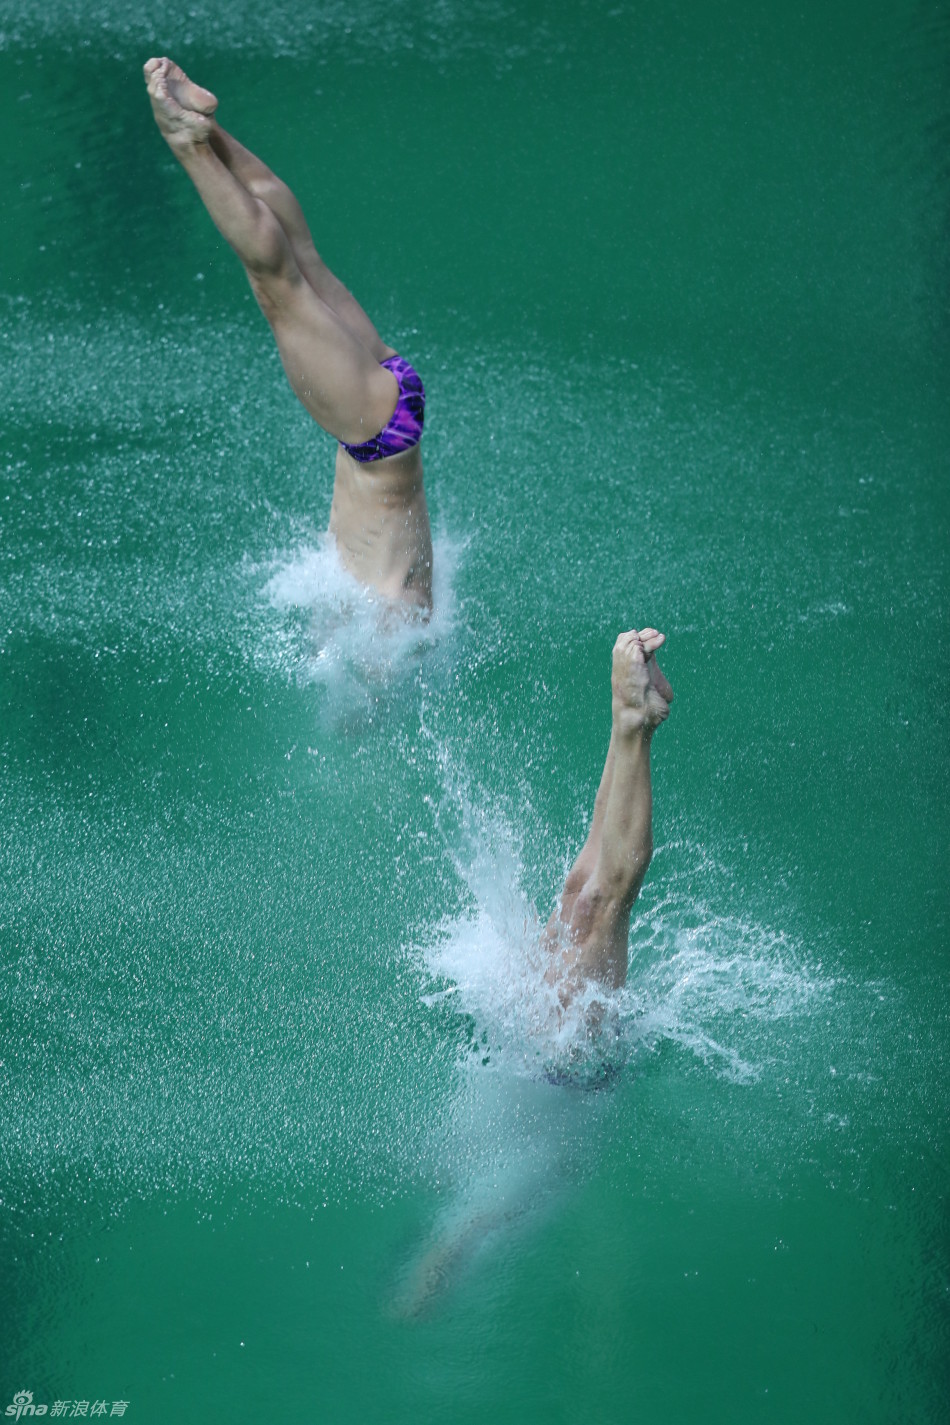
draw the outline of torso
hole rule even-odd
[[[355,577],[390,599],[425,609],[432,608],[432,542],[424,490],[420,445],[398,455],[362,465],[338,446],[335,479],[329,524],[343,565]]]

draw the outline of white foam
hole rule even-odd
[[[400,609],[359,582],[342,566],[332,535],[306,538],[262,564],[247,562],[245,573],[252,582],[259,583],[262,603],[273,615],[257,631],[256,662],[302,683],[320,685],[327,691],[329,711],[341,715],[358,710],[369,712],[383,696],[402,687],[415,676],[425,658],[430,666],[435,650],[444,648],[455,626],[454,579],[464,546],[443,534],[434,539],[434,606],[431,617]]]
[[[441,922],[411,953],[423,976],[422,1000],[433,1014],[456,1014],[463,1025],[453,1094],[433,1111],[429,1139],[430,1171],[444,1198],[428,1234],[409,1261],[394,1294],[394,1308],[403,1315],[421,1314],[490,1248],[497,1262],[501,1238],[527,1229],[570,1181],[588,1170],[600,1132],[610,1124],[611,1094],[575,1091],[621,1080],[625,1068],[668,1042],[717,1079],[739,1086],[756,1082],[787,1036],[787,1022],[815,1013],[826,1000],[832,984],[806,966],[787,933],[706,904],[692,888],[698,883],[730,884],[701,848],[678,843],[674,854],[657,856],[668,892],[633,919],[630,941],[631,967],[626,987],[612,994],[592,986],[564,1013],[544,978],[543,922],[525,891],[524,839],[529,832],[523,807],[516,823],[500,805],[477,796],[457,757],[444,744],[437,748],[445,791],[434,809],[436,824],[467,893],[467,905]]]
[[[666,1039],[686,1050],[716,1075],[741,1084],[756,1080],[772,1057],[771,1027],[818,1010],[835,984],[807,965],[787,932],[742,917],[700,899],[693,888],[699,876],[715,875],[702,851],[679,844],[675,859],[686,864],[657,866],[655,874],[668,877],[664,895],[632,918],[630,941],[630,970],[625,988],[611,994],[593,986],[564,1014],[543,978],[547,955],[541,943],[542,920],[525,892],[521,840],[499,807],[480,804],[447,753],[443,756],[445,794],[435,818],[457,869],[469,892],[470,905],[459,914],[444,919],[418,953],[431,982],[424,993],[427,1004],[442,1003],[473,1019],[485,1063],[531,1074],[569,1075],[577,1081],[606,1065],[617,1068]]]

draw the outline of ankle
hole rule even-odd
[[[189,130],[164,135],[169,148],[181,164],[187,168],[195,164],[202,164],[212,152],[208,137],[195,134]]]
[[[615,731],[625,738],[630,739],[637,738],[648,744],[655,729],[654,725],[648,723],[646,709],[633,707],[614,697],[612,708],[613,724]]]

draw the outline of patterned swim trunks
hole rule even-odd
[[[421,379],[411,365],[402,357],[395,355],[379,363],[395,375],[398,385],[398,399],[393,415],[388,423],[376,436],[365,442],[353,445],[340,442],[349,455],[359,463],[370,463],[408,450],[420,441],[423,429],[425,402],[425,391]]]

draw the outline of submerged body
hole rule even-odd
[[[339,442],[329,526],[345,568],[363,583],[398,603],[429,610],[432,600],[432,545],[423,481],[421,446],[424,394],[415,373],[381,338],[360,305],[320,259],[298,202],[288,187],[216,122],[216,96],[192,82],[168,58],[153,58],[145,66],[145,79],[156,122],[168,145],[193,182],[214,223],[240,259],[261,310],[269,323],[290,385],[309,414]]]
[[[612,714],[610,743],[585,844],[568,874],[557,906],[540,935],[540,965],[535,934],[525,934],[532,950],[512,981],[519,1005],[527,1000],[538,1013],[528,1019],[528,1036],[508,1062],[515,1072],[504,1073],[496,1059],[485,1072],[484,1063],[468,1076],[463,1112],[467,1117],[465,1138],[477,1137],[486,1144],[484,1169],[462,1181],[458,1196],[440,1213],[430,1235],[409,1263],[394,1295],[393,1310],[402,1317],[420,1317],[471,1263],[549,1201],[563,1177],[564,1144],[572,1138],[579,1092],[605,1086],[619,1069],[610,1054],[616,1045],[609,1032],[609,992],[622,986],[626,977],[630,916],[652,856],[651,740],[658,726],[668,717],[674,693],[653,656],[666,639],[654,629],[622,633],[614,645],[611,676]],[[485,988],[497,995],[497,984],[489,980]],[[491,1044],[505,1037],[492,1031]]]

